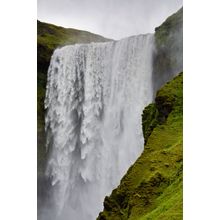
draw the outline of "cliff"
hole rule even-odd
[[[155,29],[155,51],[153,59],[153,85],[155,93],[155,103],[151,104],[145,108],[142,116],[143,122],[143,133],[145,140],[145,150],[135,163],[128,171],[121,181],[121,183],[104,202],[104,211],[98,216],[98,220],[141,219],[182,219],[182,77],[182,73],[173,80],[168,83],[161,89],[162,86],[182,71],[182,17],[183,11],[181,8],[178,12],[171,16],[159,27]],[[45,144],[44,121],[44,102],[47,74],[50,58],[55,48],[69,44],[80,43],[88,43],[94,41],[100,42],[109,40],[100,36],[85,32],[72,29],[67,29],[53,25],[44,23],[38,21],[38,174],[39,176],[38,181],[44,181],[41,177],[43,172],[46,160]],[[45,188],[38,188],[38,193],[45,196],[46,182],[39,185]]]
[[[170,80],[179,73],[183,71],[183,8],[182,8],[171,16],[166,19],[164,23],[155,29],[155,51],[153,65],[153,77],[154,91],[156,92],[163,85]]]
[[[104,211],[100,213],[98,220],[127,220],[168,219],[182,219],[182,147],[183,143],[182,132],[182,114],[183,106],[182,102],[183,90],[183,75],[181,73],[157,92],[155,103],[151,104],[144,109],[142,119],[143,132],[145,140],[145,146],[142,154],[128,171],[121,181],[120,185],[114,190],[111,195],[106,197],[104,203]]]
[[[180,10],[171,16],[160,26],[155,29],[155,50],[153,60],[153,84],[155,95],[155,103],[151,104],[144,109],[142,117],[142,124],[145,143],[144,151],[134,164],[128,171],[121,181],[120,185],[114,190],[111,195],[106,197],[104,203],[104,210],[99,214],[98,220],[137,220],[158,219],[162,220],[169,219],[182,219],[182,146],[183,142],[182,131],[182,114],[183,76],[181,72],[183,71],[183,7]],[[163,88],[160,87],[167,83]]]

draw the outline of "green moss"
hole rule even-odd
[[[145,144],[146,144],[148,138],[155,127],[159,121],[157,120],[159,112],[158,111],[155,104],[149,104],[144,110],[142,116],[142,128],[144,136]]]
[[[38,57],[38,71],[44,72],[47,71],[49,64],[51,56],[55,48],[59,47],[72,44],[79,43],[102,42],[107,41],[110,39],[106,39],[101,36],[93,34],[89,32],[74,29],[66,28],[61,27],[37,21],[37,44],[38,54],[37,59]]]
[[[156,220],[154,219],[169,220],[171,219],[176,220],[181,220],[183,215],[182,210],[183,201],[182,200],[183,195],[182,192],[182,178],[181,176],[175,180],[170,186],[165,189],[161,196],[159,196],[156,200],[157,204],[159,204],[159,206],[149,213],[144,216],[139,219],[141,220]]]
[[[143,132],[146,144],[142,154],[130,168],[127,173],[122,179],[120,184],[112,193],[109,197],[106,197],[104,204],[104,211],[99,215],[98,220],[107,220],[124,219],[135,220],[139,219],[143,220],[148,219],[182,219],[182,146],[183,142],[182,135],[182,116],[183,76],[182,73],[175,78],[158,91],[156,98],[155,103],[148,106],[144,109],[142,117],[143,121]]]
[[[173,39],[171,36],[173,32],[177,32],[178,30],[182,28],[183,16],[183,8],[182,8],[177,12],[175,13],[171,16],[167,18],[165,22],[161,25],[159,27],[155,28],[155,35],[156,43],[157,45],[161,45],[172,46],[171,43],[171,42]]]

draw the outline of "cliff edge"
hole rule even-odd
[[[153,219],[167,220],[173,219],[177,220],[182,218],[182,176],[183,154],[182,150],[183,144],[182,128],[183,122],[183,74],[181,73],[158,91],[156,96],[155,103],[149,105],[143,110],[142,121],[143,133],[145,140],[145,146],[142,154],[128,171],[121,181],[120,185],[114,190],[111,195],[106,197],[104,203],[104,211],[99,214],[98,220],[148,220]]]

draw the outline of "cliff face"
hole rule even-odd
[[[50,24],[37,21],[37,91],[37,118],[38,134],[37,138],[38,144],[38,172],[40,175],[43,171],[46,159],[45,144],[44,121],[44,102],[48,69],[51,56],[54,50],[59,47],[71,44],[80,43],[101,42],[110,41],[104,37],[84,31],[60,27]],[[183,19],[183,9],[180,9],[178,12],[168,18],[162,25],[155,29],[155,51],[153,61],[153,85],[155,93],[165,83],[174,77],[179,72],[183,71],[182,60],[182,50],[183,52],[182,44],[183,40],[182,33],[183,29],[182,25]]]
[[[98,217],[99,220],[144,219],[182,219],[182,77],[182,73],[158,91],[159,88],[183,70],[182,63],[182,17],[183,11],[181,8],[177,13],[168,18],[162,25],[155,30],[155,50],[153,62],[153,83],[155,94],[158,90],[154,103],[145,108],[142,116],[143,122],[143,133],[145,140],[145,150],[132,167],[128,171],[121,181],[121,183],[104,202],[104,210]],[[38,192],[39,197],[45,196],[46,182],[42,184],[43,178],[41,178],[44,168],[46,160],[44,122],[44,103],[47,75],[47,71],[52,53],[55,48],[69,44],[108,41],[108,39],[83,31],[72,29],[67,29],[53,25],[44,23],[38,21],[38,83],[38,107],[37,111],[38,121],[38,179],[39,183]]]
[[[183,7],[178,12],[167,18],[165,22],[160,26],[155,29],[155,44],[156,50],[154,55],[153,74],[154,91],[157,91],[165,83],[173,78],[177,74],[183,71]]]
[[[164,219],[182,219],[182,146],[183,142],[182,135],[182,115],[183,75],[181,73],[157,92],[155,103],[151,104],[144,109],[142,119],[143,132],[145,140],[145,147],[142,154],[135,163],[128,171],[121,181],[120,185],[114,190],[110,196],[105,198],[104,205],[104,211],[100,213],[98,220],[111,220]]]
[[[79,43],[102,42],[109,41],[109,39],[105,39],[104,37],[84,31],[79,30],[60,27],[54,25],[41,22],[37,20],[37,123],[38,133],[37,137],[38,153],[38,175],[41,175],[44,169],[46,159],[45,144],[44,119],[45,112],[44,109],[44,103],[46,87],[47,77],[47,72],[49,65],[51,56],[54,50],[59,47],[71,44]]]
[[[181,8],[178,12],[169,17],[162,25],[155,29],[155,51],[153,61],[153,83],[155,94],[155,103],[151,104],[144,109],[142,117],[142,121],[143,133],[145,141],[145,148],[142,154],[128,171],[121,181],[120,185],[114,190],[111,195],[106,197],[104,203],[104,210],[99,214],[98,220],[130,220],[165,219],[182,219],[182,144],[183,140],[182,133],[182,114],[183,76],[181,72],[183,71],[183,9]],[[161,90],[160,87],[167,83]]]

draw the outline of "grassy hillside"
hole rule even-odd
[[[155,103],[148,106],[144,109],[142,117],[143,127],[143,132],[145,140],[145,146],[142,154],[128,171],[121,181],[120,185],[114,190],[110,196],[105,198],[104,205],[104,211],[100,213],[98,220],[173,220],[182,219],[182,151],[183,139],[182,135],[183,87],[183,75],[181,73],[157,92]]]
[[[71,44],[79,43],[102,42],[110,40],[106,39],[101,36],[84,31],[79,30],[60,27],[54,25],[41,22],[37,20],[37,118],[38,116],[37,122],[38,134],[37,138],[38,142],[38,174],[42,173],[46,157],[45,150],[45,144],[44,121],[44,114],[45,116],[44,107],[44,102],[46,87],[47,76],[47,72],[49,65],[51,56],[54,50],[58,47]]]
[[[43,71],[47,71],[50,60],[50,58],[52,54],[54,49],[60,46],[61,46],[78,43],[102,42],[108,40],[101,36],[85,31],[78,30],[74,29],[66,28],[61,27],[50,24],[37,21],[37,47],[38,55],[37,53],[38,63],[38,70],[39,72]]]

